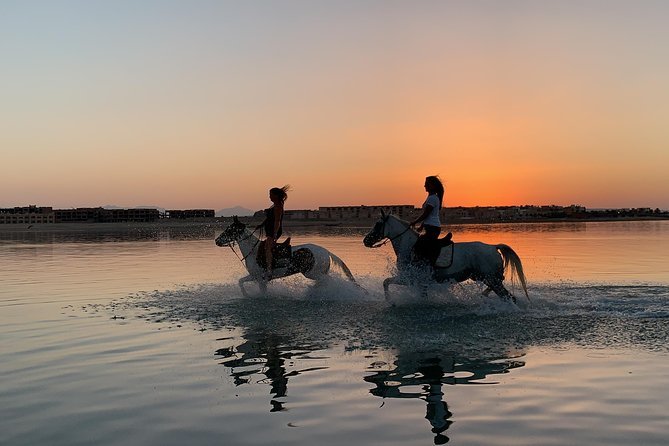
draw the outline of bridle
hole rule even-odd
[[[248,239],[252,237],[255,232],[260,228],[257,227],[252,231],[245,237],[241,238],[237,240],[233,240],[225,244],[232,250],[235,255],[240,261],[242,263],[251,255],[260,242],[260,238],[258,238],[254,245],[249,251],[249,253],[242,257],[238,254],[234,248],[235,243],[238,245],[243,241]]]
[[[395,240],[403,235],[411,229],[411,225],[409,225],[403,231],[396,235],[392,237],[388,237],[386,236],[380,239],[379,241],[383,241],[381,242],[371,246],[370,248],[379,248],[386,244]],[[383,220],[383,224],[381,232],[383,234],[385,234],[385,231],[386,223],[389,217],[385,217]]]

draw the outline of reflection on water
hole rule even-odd
[[[305,279],[272,282],[268,296],[242,299],[236,281],[246,272],[231,252],[213,246],[214,229],[205,238],[186,232],[0,234],[0,335],[7,339],[0,354],[3,437],[11,444],[123,444],[213,444],[222,439],[231,444],[328,445],[373,443],[393,445],[443,443],[451,439],[459,444],[554,444],[666,444],[666,356],[669,351],[669,222],[641,222],[630,224],[485,225],[457,228],[457,238],[509,243],[521,255],[530,280],[531,302],[514,307],[493,299],[482,299],[475,285],[438,288],[427,302],[407,295],[404,304],[392,309],[385,304],[381,282],[387,275],[388,250],[366,250],[360,242],[365,229],[335,228],[307,230],[293,238],[328,246],[347,262],[369,294],[341,280],[316,285]]]
[[[245,335],[245,341],[239,345],[220,348],[214,354],[223,359],[220,363],[230,369],[230,376],[234,378],[235,387],[247,384],[269,384],[271,397],[270,403],[271,407],[270,412],[284,411],[284,403],[278,399],[286,397],[289,378],[310,371],[320,370],[325,367],[312,367],[307,369],[289,370],[286,363],[297,357],[302,357],[310,352],[325,347],[310,346],[290,347],[289,338],[269,333],[252,333]],[[253,380],[259,374],[264,376],[264,378]]]
[[[587,281],[591,283],[628,283],[669,284],[669,221],[624,221],[620,222],[580,222],[461,225],[448,226],[456,242],[479,241],[492,244],[505,243],[512,247],[520,256],[530,284],[570,280],[578,282]],[[174,241],[212,241],[203,254],[220,259],[226,257],[223,249],[213,246],[213,240],[226,224],[219,223],[171,227],[158,225],[129,227],[123,230],[93,225],[81,230],[49,230],[43,227],[38,230],[14,231],[0,229],[0,246],[19,247],[88,243],[111,245],[128,242],[143,243],[147,246]],[[388,273],[388,265],[394,258],[390,249],[371,250],[363,247],[361,238],[371,228],[371,224],[358,227],[328,226],[286,227],[286,236],[293,236],[293,243],[315,243],[327,247],[343,259],[356,275]],[[222,282],[234,277],[219,277]]]
[[[394,368],[387,369],[387,363],[381,362],[370,364],[370,370],[381,369],[363,379],[375,385],[370,391],[372,395],[383,398],[411,398],[424,400],[426,404],[426,412],[425,417],[431,425],[431,432],[435,435],[434,444],[444,444],[450,440],[444,432],[450,427],[452,414],[444,397],[443,386],[481,383],[494,384],[484,380],[490,375],[505,373],[512,369],[524,366],[525,362],[512,358],[501,358],[494,361],[460,358],[453,354],[442,353],[399,352],[394,363]]]
[[[573,233],[583,232],[587,230],[589,222],[557,222],[553,223],[508,223],[453,225],[452,227],[455,232],[493,233],[497,234],[502,233],[516,232],[525,233],[558,233],[562,232]]]
[[[452,423],[450,419],[453,414],[449,409],[447,402],[443,400],[444,395],[442,388],[448,375],[454,373],[453,357],[442,358],[435,356],[423,357],[418,363],[411,364],[409,368],[403,368],[400,363],[405,362],[399,356],[396,362],[397,367],[390,371],[381,371],[365,377],[365,381],[373,383],[377,386],[370,390],[370,394],[383,398],[415,398],[424,400],[426,404],[426,412],[425,417],[431,425],[431,432],[435,435],[434,444],[444,444],[450,440],[445,433]],[[420,391],[410,391],[419,385]],[[403,387],[411,389],[403,392]],[[372,368],[376,365],[372,364]]]
[[[370,360],[362,379],[374,386],[368,391],[371,395],[382,398],[417,399],[425,401],[425,415],[436,444],[443,444],[449,441],[446,431],[450,427],[452,414],[446,401],[443,386],[474,384],[497,384],[489,379],[492,375],[503,374],[525,365],[524,361],[518,359],[524,355],[516,351],[505,356],[492,359],[469,359],[448,351],[436,350],[427,352],[408,350],[381,351],[377,348],[372,348],[367,356]],[[242,339],[233,337],[219,339],[225,346],[217,349],[214,354],[232,378],[235,386],[268,386],[270,412],[289,410],[285,398],[288,394],[289,379],[307,373],[325,369],[336,364],[336,358],[327,356],[329,345],[321,343],[297,344],[293,337],[272,332],[247,330]],[[320,363],[326,358],[330,366],[299,366],[315,360]],[[387,356],[395,358],[382,360],[379,356]],[[294,400],[300,398],[293,393]]]
[[[368,361],[356,373],[361,382],[369,383],[368,394],[382,399],[381,407],[390,399],[402,401],[401,412],[408,409],[427,420],[425,427],[436,444],[447,443],[454,410],[447,389],[451,386],[497,385],[499,376],[525,366],[525,354],[531,347],[577,345],[592,349],[621,349],[668,352],[669,326],[666,311],[667,287],[550,287],[538,292],[532,307],[521,310],[513,310],[492,300],[471,299],[388,308],[381,300],[347,300],[339,294],[353,292],[345,288],[345,282],[336,282],[331,289],[312,290],[305,296],[289,287],[268,298],[231,299],[226,297],[237,293],[236,286],[204,287],[183,292],[158,292],[140,297],[141,304],[150,306],[156,318],[171,321],[193,321],[204,329],[236,328],[242,331],[242,336],[221,339],[214,355],[238,387],[267,388],[267,412],[288,412],[294,403],[308,397],[299,394],[304,385],[289,391],[293,382],[301,377],[347,366],[338,364],[347,358],[337,350],[363,353]],[[417,414],[415,405],[403,403],[417,400],[424,401],[421,413]]]

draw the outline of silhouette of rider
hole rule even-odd
[[[273,272],[273,250],[279,237],[282,235],[282,223],[284,212],[284,204],[287,199],[287,193],[290,189],[289,184],[282,187],[274,187],[269,190],[269,196],[270,200],[273,204],[271,207],[264,210],[265,220],[258,226],[263,228],[266,237],[264,245],[265,249],[265,257],[267,268],[266,277],[271,279]]]
[[[422,211],[421,215],[410,223],[411,227],[421,223],[417,231],[422,232],[419,237],[414,248],[414,253],[418,260],[434,262],[439,251],[439,248],[436,242],[441,231],[440,212],[443,203],[444,191],[444,187],[438,176],[428,176],[425,180],[424,186],[428,195],[422,207]]]

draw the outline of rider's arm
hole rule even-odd
[[[422,214],[417,218],[413,221],[411,222],[411,226],[413,226],[420,222],[424,220],[429,216],[433,209],[433,205],[427,204],[424,208]]]

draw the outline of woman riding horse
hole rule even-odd
[[[290,189],[289,184],[282,187],[274,187],[269,190],[269,196],[270,200],[274,205],[264,210],[265,220],[258,226],[263,228],[266,238],[264,242],[265,254],[264,252],[267,267],[266,274],[267,278],[272,278],[273,272],[273,250],[279,237],[282,235],[282,223],[284,212],[284,204],[287,199],[287,193]]]
[[[410,223],[411,228],[414,228],[416,224],[421,223],[418,229],[419,232],[424,231],[419,237],[414,247],[415,261],[433,264],[439,253],[440,248],[437,242],[441,230],[440,211],[443,205],[444,191],[444,186],[438,176],[429,176],[425,178],[424,186],[428,195],[422,207],[422,214]],[[450,232],[446,238],[450,240]]]

